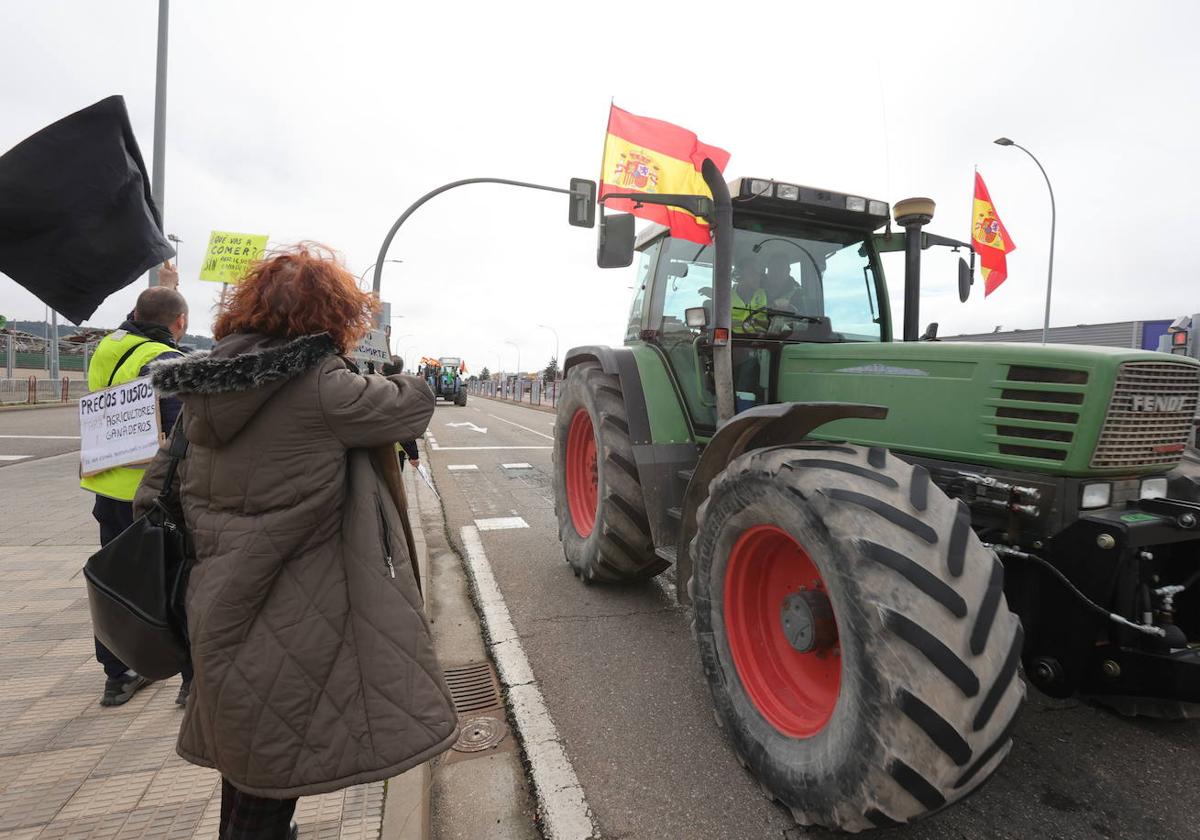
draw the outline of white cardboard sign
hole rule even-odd
[[[88,476],[116,467],[142,464],[152,459],[158,450],[161,436],[158,398],[148,376],[85,395],[79,400],[79,411],[81,438],[81,475]]]
[[[378,373],[381,365],[390,362],[390,353],[386,334],[383,329],[372,329],[360,342],[356,348],[349,354],[352,359],[360,363],[373,362]]]

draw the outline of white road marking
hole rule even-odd
[[[490,413],[489,416],[534,434],[548,439],[553,440],[553,435],[549,435],[530,428],[506,419]]]
[[[503,517],[480,519],[475,519],[475,526],[481,531],[529,528],[530,527],[524,519],[518,516],[511,517]]]
[[[434,443],[431,448],[435,451],[468,451],[491,450],[549,450],[553,447],[536,445],[520,446],[448,446],[444,447]]]
[[[502,464],[502,469],[511,469],[515,470],[520,469],[532,469],[532,465],[524,462],[518,463],[508,463]]]
[[[561,743],[559,734],[547,708],[515,629],[502,594],[496,582],[477,529],[472,526],[464,526],[460,531],[467,554],[467,570],[476,595],[490,649],[502,682],[507,690],[507,698],[519,738],[528,759],[545,835],[552,840],[583,840],[599,836],[582,787]]]
[[[462,427],[467,427],[476,432],[487,434],[487,427],[479,427],[470,422],[458,422],[456,423],[447,423],[446,426],[455,428]]]
[[[477,471],[478,469],[477,465],[473,464],[451,464],[446,466],[449,471]]]
[[[33,456],[27,455],[0,455],[0,461],[15,461],[32,457]]]
[[[58,435],[0,435],[0,439],[13,439],[36,440],[81,440],[80,436]]]

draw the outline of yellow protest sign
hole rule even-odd
[[[220,231],[212,231],[207,249],[202,264],[200,275],[200,280],[225,283],[237,283],[255,260],[261,259],[266,248],[268,236],[236,233]]]

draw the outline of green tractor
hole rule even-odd
[[[458,357],[440,357],[436,365],[428,365],[426,369],[427,380],[435,394],[435,398],[439,397],[460,407],[467,406],[467,391],[462,379],[462,359]]]
[[[1177,476],[1200,396],[1200,362],[1155,353],[1076,346],[948,343],[917,336],[921,252],[931,245],[971,247],[924,231],[934,203],[916,198],[897,204],[893,232],[886,202],[772,181],[745,178],[726,185],[710,163],[703,172],[714,197],[629,195],[639,202],[681,206],[713,223],[714,243],[701,246],[653,225],[635,240],[632,216],[602,218],[599,263],[608,268],[640,261],[624,347],[578,346],[565,359],[566,385],[556,413],[555,505],[566,560],[585,584],[639,582],[673,568],[678,599],[693,606],[695,640],[717,714],[743,764],[801,823],[855,831],[910,822],[959,800],[979,787],[1006,757],[1027,679],[1049,696],[1084,695],[1125,713],[1183,718],[1200,707],[1200,485]],[[906,265],[903,341],[895,340],[880,253],[903,249]],[[960,259],[960,295],[965,301],[974,269]]]

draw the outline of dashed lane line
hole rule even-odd
[[[477,528],[469,525],[461,528],[462,541],[467,554],[467,570],[475,592],[492,656],[497,666],[519,737],[529,762],[534,789],[542,817],[542,829],[549,840],[585,840],[599,837],[586,797],[564,748],[513,624],[505,601],[494,576]]]
[[[33,457],[30,455],[0,455],[0,461],[16,461]]]
[[[431,447],[433,451],[468,451],[491,450],[549,450],[554,447],[549,446],[530,445],[502,446],[489,445],[479,446],[447,446],[443,447],[435,443]]]
[[[503,469],[510,470],[532,469],[532,465],[525,462],[521,462],[517,463],[505,463],[501,465]]]
[[[519,428],[534,434],[550,440],[554,439],[553,435],[549,435],[535,430],[523,425],[514,422],[494,414],[489,414],[488,416]]]
[[[473,464],[451,464],[446,466],[449,471],[477,471],[478,469],[477,465]]]
[[[517,516],[511,517],[502,517],[479,519],[475,519],[475,526],[481,531],[513,529],[530,528],[529,524],[521,517]]]

